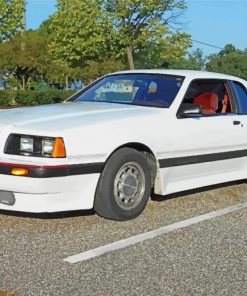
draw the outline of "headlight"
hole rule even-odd
[[[54,145],[55,140],[53,139],[45,139],[43,140],[42,141],[42,154],[47,155],[45,154],[51,155],[52,151],[53,151]]]
[[[62,158],[66,157],[66,153],[63,138],[58,138],[46,137],[27,135],[14,134],[10,134],[7,140],[4,151],[5,154],[20,155],[39,157]]]
[[[20,150],[24,152],[31,153],[33,153],[33,139],[31,138],[22,137],[20,140]]]

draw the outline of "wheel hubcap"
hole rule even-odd
[[[130,162],[123,165],[119,170],[116,176],[114,183],[114,196],[116,201],[121,208],[128,210],[135,208],[139,204],[143,197],[145,190],[145,175],[143,170],[141,166],[137,163],[133,162]]]

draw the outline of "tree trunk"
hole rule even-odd
[[[129,68],[130,70],[134,70],[135,68],[133,57],[133,51],[131,47],[126,47],[126,51],[128,60]]]
[[[66,86],[66,90],[70,89],[69,88],[69,77],[70,76],[66,75],[66,82],[65,80]]]
[[[31,82],[31,77],[30,76],[27,80],[27,87],[29,91],[31,87],[30,80]]]
[[[25,76],[22,76],[22,90],[25,90],[26,86],[26,83]]]
[[[22,33],[21,38],[21,51],[25,51],[26,47],[26,38],[25,33]]]

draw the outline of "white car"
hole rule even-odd
[[[164,195],[176,192],[234,180],[247,178],[247,82],[239,78],[215,73],[178,70],[139,70],[114,73],[101,78],[82,90],[63,103],[50,105],[0,111],[0,209],[27,212],[55,212],[94,208],[99,215],[116,220],[127,220],[136,217],[144,210],[152,188],[156,194]]]

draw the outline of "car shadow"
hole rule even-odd
[[[82,210],[68,211],[52,213],[31,213],[15,211],[1,210],[0,209],[0,214],[3,215],[8,216],[25,218],[40,219],[48,220],[49,219],[63,219],[76,217],[89,216],[93,216],[95,215],[95,211],[93,210]]]
[[[239,181],[235,181],[227,182],[219,184],[207,186],[189,190],[179,192],[166,195],[161,195],[155,194],[152,190],[151,195],[151,199],[154,201],[158,202],[162,202],[180,197],[194,194],[198,193],[202,193],[211,190],[223,188],[235,185],[243,184],[246,183],[246,180],[237,180]]]

